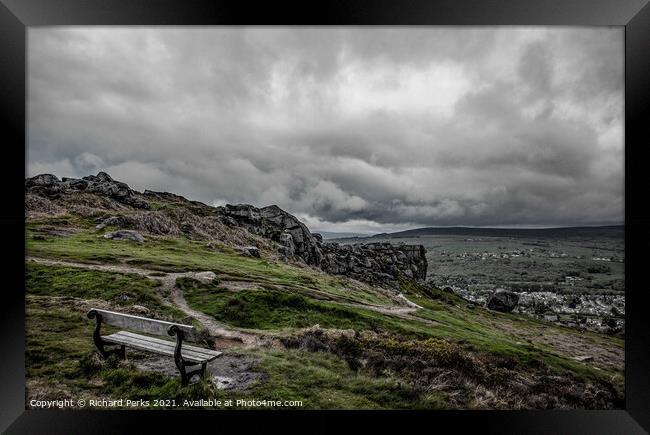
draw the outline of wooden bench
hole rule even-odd
[[[193,326],[185,325],[93,308],[87,314],[88,318],[97,320],[93,336],[94,342],[101,356],[105,358],[112,354],[116,354],[122,359],[126,359],[126,347],[129,347],[158,354],[173,356],[176,365],[181,375],[182,386],[188,385],[190,378],[197,373],[203,378],[207,363],[220,356],[222,352],[189,345],[183,345],[184,341],[199,342],[202,337]],[[102,323],[125,329],[135,330],[149,334],[164,336],[176,336],[176,341],[164,340],[123,330],[105,336],[99,335]],[[187,367],[199,366],[201,367],[188,371]]]

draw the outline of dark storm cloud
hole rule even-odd
[[[309,226],[323,230],[380,231],[427,225],[567,225],[623,222],[623,33],[617,28],[244,28],[220,28],[35,28],[29,30],[29,174],[51,172],[61,176],[82,176],[102,169],[139,189],[168,190],[210,203],[245,202],[261,206],[275,203],[302,218]]]

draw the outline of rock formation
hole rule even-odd
[[[324,257],[320,267],[327,273],[344,275],[363,281],[384,286],[397,287],[400,279],[407,279],[423,282],[426,278],[428,264],[425,256],[426,250],[422,245],[393,245],[387,242],[383,243],[376,243],[345,245],[330,242],[322,244]]]
[[[424,246],[420,245],[393,245],[389,243],[375,243],[348,245],[324,242],[321,234],[313,233],[294,216],[275,205],[259,208],[246,204],[211,207],[196,201],[191,201],[172,193],[147,191],[141,194],[130,189],[127,184],[115,180],[103,171],[94,176],[90,175],[81,179],[65,178],[61,180],[51,174],[42,174],[25,180],[25,192],[55,200],[63,195],[70,195],[82,192],[103,196],[141,210],[136,213],[103,217],[95,221],[97,231],[110,227],[121,229],[108,233],[104,237],[120,240],[132,240],[142,243],[144,239],[141,234],[124,228],[133,228],[152,234],[169,234],[193,236],[197,227],[211,220],[216,221],[225,229],[236,227],[247,233],[272,240],[283,258],[301,261],[331,274],[347,276],[376,285],[397,288],[401,279],[424,281],[426,277],[427,265]],[[193,208],[181,213],[157,210],[149,212],[150,206],[146,200],[190,204]],[[259,246],[239,246],[244,255],[255,257],[260,256]],[[211,234],[209,225],[204,225],[203,234]]]
[[[368,283],[398,288],[400,278],[421,281],[426,280],[427,262],[425,255],[426,251],[422,245],[393,245],[389,243],[376,243],[349,245],[342,245],[335,243],[324,243],[321,234],[311,233],[308,228],[295,217],[274,205],[259,209],[250,205],[240,204],[238,205],[227,205],[218,209],[224,223],[233,226],[242,226],[252,233],[267,237],[277,242],[280,246],[278,250],[286,258],[297,258],[310,265],[317,266],[327,273],[348,276]]]
[[[222,216],[222,222],[231,226],[244,226],[249,232],[268,238],[277,242],[281,245],[280,252],[287,257],[294,256],[310,265],[320,266],[322,255],[317,239],[311,233],[306,226],[295,217],[274,205],[259,209],[253,206],[245,204],[229,205],[216,208]]]
[[[55,176],[51,174],[41,174],[31,178],[26,179],[25,184],[26,190],[32,193],[45,196],[49,198],[56,198],[63,194],[70,194],[78,192],[85,192],[92,193],[108,197],[127,205],[141,209],[149,209],[149,204],[138,196],[127,184],[112,179],[109,175],[104,172],[100,172],[95,176],[91,175],[79,179],[63,177],[61,181]]]

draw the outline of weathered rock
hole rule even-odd
[[[487,299],[486,303],[486,307],[490,309],[495,311],[506,312],[510,312],[516,307],[519,300],[519,294],[506,290],[497,290]]]
[[[401,278],[422,281],[426,278],[427,264],[424,247],[420,245],[393,245],[389,242],[351,245],[324,242],[320,234],[312,234],[307,227],[294,216],[274,205],[259,209],[246,204],[220,206],[217,209],[222,221],[228,225],[244,227],[251,233],[269,238],[279,243],[279,252],[283,257],[300,259],[307,264],[319,267],[327,273],[345,275],[362,281],[396,288]]]
[[[327,273],[345,275],[368,283],[397,288],[400,278],[411,279],[422,282],[426,279],[426,273],[428,265],[425,255],[426,251],[422,245],[393,245],[389,243],[375,243],[348,245],[342,245],[332,242],[326,242],[321,245],[324,256],[320,267]]]
[[[258,248],[253,246],[247,246],[242,248],[241,249],[242,253],[247,256],[260,258],[260,253]]]
[[[63,177],[61,185],[63,189],[68,189],[82,191],[86,189],[88,185],[88,183],[86,180],[70,178]]]
[[[266,223],[274,226],[279,229],[282,229],[281,233],[287,232],[292,236],[294,247],[294,254],[310,265],[320,266],[323,256],[317,240],[313,236],[307,227],[294,216],[286,212],[275,205],[260,209],[260,215]],[[277,240],[272,236],[271,238]]]
[[[150,207],[148,203],[136,195],[136,192],[129,188],[127,184],[112,179],[109,175],[104,172],[99,172],[96,176],[90,175],[81,179],[65,178],[61,181],[55,176],[51,174],[42,174],[26,179],[25,184],[26,190],[37,194],[41,194],[48,197],[53,197],[63,194],[68,194],[83,191],[109,197],[117,201],[131,206],[136,208],[149,209]]]
[[[233,218],[229,216],[220,216],[219,218],[221,222],[228,226],[233,227],[238,226],[238,221]]]
[[[246,223],[258,223],[260,220],[260,210],[252,205],[244,204],[230,205],[232,204],[226,204],[224,208],[226,215],[230,216],[237,221],[243,221]]]
[[[130,307],[132,308],[131,309],[139,314],[146,315],[150,313],[150,311],[148,308],[141,305],[134,305]]]
[[[293,242],[293,238],[291,234],[287,232],[283,232],[280,236],[280,244],[282,245],[278,251],[285,257],[290,258],[294,256],[295,252],[295,246]]]
[[[254,235],[274,241],[283,258],[290,260],[299,260],[309,265],[317,267],[328,273],[344,275],[373,284],[397,288],[401,279],[424,281],[428,269],[423,245],[393,245],[389,243],[370,243],[351,246],[325,242],[320,234],[312,234],[307,227],[294,216],[275,205],[259,208],[246,204],[228,205],[212,208],[170,193],[147,191],[143,194],[133,191],[124,183],[115,180],[103,171],[80,179],[66,178],[62,181],[52,174],[42,174],[25,180],[25,189],[35,194],[55,198],[80,192],[104,196],[133,207],[148,209],[149,205],[143,198],[159,201],[185,202],[205,206],[199,218],[208,218],[221,225],[243,229]],[[117,240],[131,240],[141,243],[145,240],[141,234],[126,228],[130,228],[150,234],[185,234],[205,238],[205,230],[201,225],[201,221],[185,213],[171,216],[166,212],[157,210],[144,213],[127,213],[123,216],[115,216],[96,222],[99,230],[111,226],[121,230],[107,233],[104,237]],[[247,246],[241,251],[246,255],[258,257],[260,253],[257,247]],[[218,249],[217,245],[207,244],[212,249]],[[257,243],[252,240],[241,243]]]
[[[129,240],[134,241],[142,244],[145,240],[143,236],[139,233],[135,231],[129,230],[117,230],[117,231],[106,233],[103,237],[108,239],[117,240]]]
[[[26,179],[25,184],[25,188],[30,188],[38,186],[41,187],[45,187],[58,186],[61,181],[55,175],[49,174],[40,174],[33,177]]]
[[[173,193],[167,192],[160,192],[144,189],[143,196],[154,199],[161,200],[169,202],[183,203],[194,202],[189,200],[182,196]]]
[[[301,260],[310,265],[319,266],[322,259],[322,253],[316,240],[305,225],[294,216],[274,205],[259,209],[253,206],[244,204],[228,205],[216,208],[222,216],[221,221],[228,225],[245,227],[250,233],[266,237],[281,244],[280,251],[284,257],[294,257]]]
[[[95,193],[112,198],[118,201],[132,206],[136,208],[146,209],[150,208],[148,203],[140,198],[134,196],[134,191],[125,183],[113,180],[109,175],[104,172],[100,172],[95,176],[87,176],[82,179],[88,182],[87,186],[85,190],[89,192]]]

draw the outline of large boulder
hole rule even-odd
[[[246,246],[241,248],[241,251],[243,255],[251,257],[255,257],[260,258],[260,252],[258,248],[254,246]]]
[[[216,208],[221,217],[221,221],[227,225],[244,227],[250,232],[270,239],[280,244],[279,252],[285,257],[300,259],[310,265],[319,266],[322,260],[322,254],[319,241],[311,233],[307,227],[294,216],[274,205],[266,207],[260,209],[248,204],[236,204]]]
[[[294,246],[294,254],[310,265],[320,266],[323,257],[322,252],[319,246],[320,242],[311,233],[307,227],[294,216],[288,213],[275,205],[260,209],[260,214],[265,224],[270,225],[282,230],[281,233],[287,233],[291,235]]]
[[[25,188],[26,192],[30,192],[38,195],[50,198],[59,198],[62,190],[61,182],[57,177],[51,174],[40,174],[25,180]]]
[[[25,188],[31,188],[39,186],[40,187],[48,187],[57,186],[61,181],[55,175],[49,174],[40,174],[30,178],[25,179]]]
[[[113,180],[106,172],[100,172],[95,176],[92,175],[81,178],[88,183],[87,184],[85,190],[89,192],[95,193],[112,198],[118,201],[132,206],[136,208],[149,209],[149,203],[134,195],[134,191],[125,183]]]
[[[134,241],[142,244],[145,240],[143,236],[139,233],[135,231],[129,230],[119,230],[117,231],[105,233],[103,237],[108,239],[117,240],[129,240]]]
[[[247,223],[256,223],[260,221],[260,209],[248,204],[238,204],[232,205],[227,203],[224,208],[226,214],[238,221],[243,221]]]
[[[514,292],[506,290],[497,290],[487,299],[486,303],[486,307],[491,310],[502,312],[510,312],[516,307],[519,300],[519,295]]]

